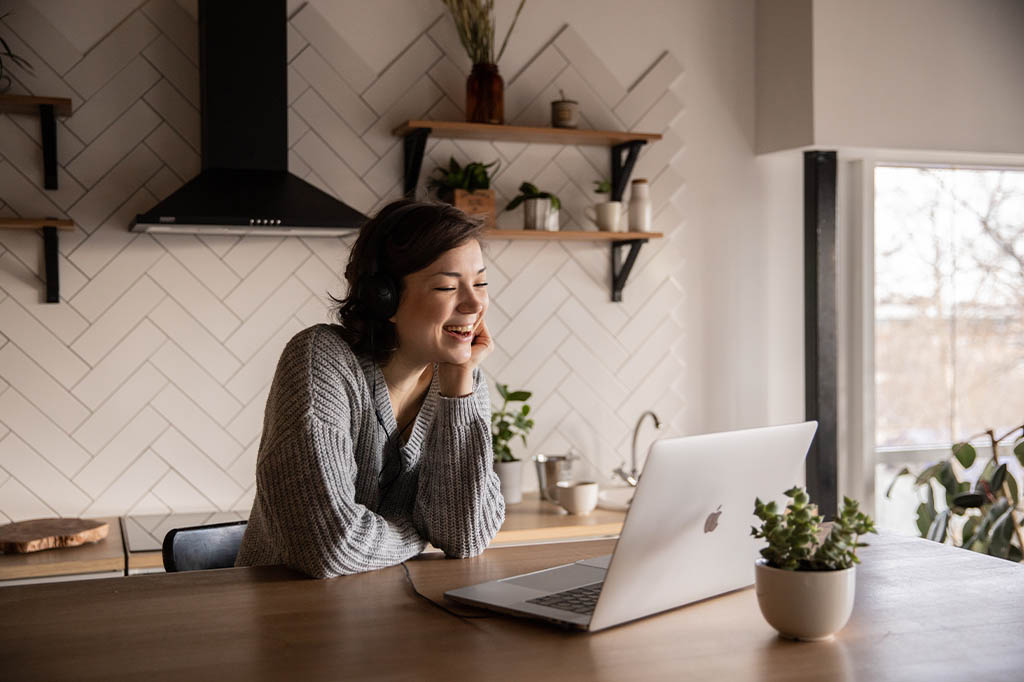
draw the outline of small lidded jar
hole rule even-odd
[[[628,223],[629,231],[636,232],[651,232],[651,203],[649,193],[649,185],[647,179],[636,179],[631,182],[631,188],[628,212]]]

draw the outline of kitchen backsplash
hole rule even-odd
[[[343,294],[340,277],[353,238],[304,238],[156,236],[127,232],[128,221],[199,172],[198,55],[194,6],[169,0],[150,0],[129,13],[84,53],[67,38],[76,27],[45,16],[29,2],[14,3],[0,34],[35,66],[35,78],[16,78],[13,93],[71,97],[75,114],[58,122],[59,190],[43,191],[38,119],[0,114],[0,215],[69,216],[77,227],[60,235],[61,303],[42,304],[42,240],[34,231],[0,230],[0,522],[47,516],[88,516],[248,509],[255,491],[255,463],[265,400],[280,349],[297,330],[329,319],[327,293]],[[650,179],[655,228],[666,236],[644,246],[620,304],[609,301],[609,246],[594,243],[492,241],[486,248],[492,303],[487,317],[498,344],[485,369],[493,380],[532,390],[536,428],[520,456],[577,449],[593,466],[586,474],[604,480],[628,453],[634,421],[652,407],[676,433],[686,406],[679,347],[686,340],[678,315],[685,298],[676,276],[685,265],[677,237],[686,220],[674,202],[684,184],[674,164],[683,148],[682,66],[668,50],[631,85],[621,84],[581,36],[567,25],[517,74],[505,74],[507,122],[547,126],[550,103],[561,90],[581,102],[582,127],[659,131],[665,138],[642,151],[634,176]],[[449,18],[442,13],[381,72],[375,73],[311,5],[295,11],[289,23],[290,170],[366,213],[401,195],[402,144],[390,131],[407,118],[461,119],[468,64]],[[590,225],[582,210],[593,202],[592,180],[609,175],[607,148],[471,141],[431,140],[421,179],[450,158],[503,162],[493,184],[502,207],[525,179],[557,194],[563,201],[562,225]],[[499,216],[499,226],[520,227],[519,211]]]

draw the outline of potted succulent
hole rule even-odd
[[[501,409],[492,409],[492,442],[494,457],[494,467],[501,484],[501,491],[506,503],[514,504],[522,501],[522,461],[513,455],[509,446],[511,440],[516,437],[520,438],[524,446],[528,443],[526,439],[535,422],[529,418],[530,407],[526,402],[533,393],[524,390],[510,391],[507,385],[498,383],[497,388],[504,401]],[[509,409],[509,404],[518,402],[524,403],[519,409]]]
[[[499,52],[495,53],[495,37],[494,0],[441,0],[450,12],[461,42],[473,64],[466,86],[466,120],[470,122],[504,124],[503,105],[504,82],[498,72],[497,63],[503,54],[525,1],[521,0]]]
[[[452,156],[447,167],[441,166],[436,167],[432,176],[428,178],[427,187],[439,200],[454,205],[465,213],[484,217],[486,227],[491,228],[495,226],[496,215],[494,190],[490,189],[490,175],[500,167],[500,162],[496,160],[488,164],[472,162],[462,167]]]
[[[513,210],[523,203],[524,207],[524,230],[540,229],[555,231],[559,230],[559,212],[561,205],[559,198],[552,193],[540,190],[530,182],[523,182],[519,188],[519,194],[508,203],[505,210]]]
[[[7,73],[8,68],[7,64],[12,64],[20,67],[31,74],[33,70],[32,64],[24,58],[12,52],[7,42],[0,36],[0,94],[5,93],[10,87],[12,82]],[[0,14],[0,21],[6,18],[10,13]]]
[[[603,231],[617,231],[619,226],[621,211],[621,202],[611,200],[611,183],[606,179],[594,181],[595,187],[594,192],[606,200],[596,203],[593,208],[593,213],[587,211],[587,217],[597,224],[598,228]]]
[[[760,528],[752,527],[751,534],[768,542],[755,566],[755,583],[758,602],[765,619],[785,638],[809,641],[827,639],[844,627],[852,611],[854,602],[856,550],[867,545],[859,541],[863,534],[876,532],[872,519],[859,511],[857,502],[845,496],[842,511],[836,518],[828,535],[822,540],[821,517],[802,487],[795,486],[784,493],[790,500],[784,512],[780,513],[774,501],[766,503],[756,499],[754,513],[762,522]]]
[[[897,474],[886,493],[889,498],[897,481],[904,476],[913,476],[916,490],[924,497],[917,509],[917,524],[921,537],[1017,562],[1024,562],[1024,532],[1020,510],[1020,487],[1012,471],[1008,470],[1008,459],[1001,456],[999,446],[1009,440],[1013,442],[1013,455],[1024,466],[1024,423],[999,436],[991,429],[953,445],[946,459],[928,465],[916,476],[906,466]],[[976,461],[977,451],[970,441],[983,436],[988,438],[992,454],[975,481],[961,480]],[[940,494],[937,502],[936,489]]]

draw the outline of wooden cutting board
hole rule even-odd
[[[103,521],[72,518],[48,518],[23,521],[0,526],[0,553],[28,553],[47,549],[78,546],[90,542],[98,542],[107,536],[109,528],[108,523]]]

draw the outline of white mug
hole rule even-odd
[[[610,201],[602,203],[595,204],[592,208],[588,207],[585,213],[590,220],[596,223],[600,230],[614,232],[619,230],[621,210],[621,202],[615,201]]]
[[[568,513],[576,515],[586,515],[595,509],[598,501],[598,483],[590,481],[560,481],[556,484],[558,495],[558,502]]]

